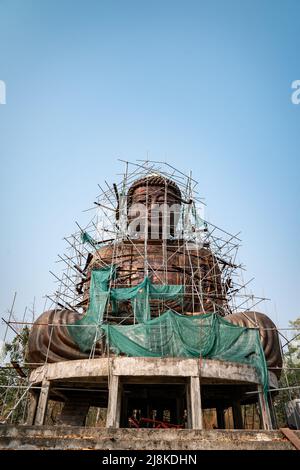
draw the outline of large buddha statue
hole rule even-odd
[[[222,281],[222,261],[211,251],[209,243],[199,244],[188,244],[184,235],[177,232],[179,209],[184,204],[187,208],[194,202],[183,200],[180,189],[174,181],[159,174],[151,174],[133,182],[126,195],[127,233],[121,240],[111,242],[95,250],[86,267],[85,279],[78,288],[83,295],[83,306],[85,313],[88,307],[91,271],[114,264],[117,273],[110,282],[113,288],[125,288],[137,286],[147,276],[154,285],[185,285],[183,299],[163,301],[154,299],[150,300],[151,319],[170,309],[185,315],[196,315],[210,313],[225,316],[227,321],[242,326],[258,328],[268,367],[279,375],[282,363],[280,346],[275,325],[266,315],[256,312],[231,313],[227,298],[228,285]],[[69,334],[66,325],[74,323],[83,316],[70,310],[56,308],[43,313],[36,321],[31,330],[29,338],[27,361],[37,366],[45,361],[50,363],[68,360],[89,358],[89,352],[82,352]],[[135,321],[130,302],[123,302],[116,314],[108,304],[104,317],[104,322],[113,323],[131,324]],[[155,212],[162,204],[168,208],[178,208],[170,213],[168,231],[166,237],[164,218],[160,212]],[[104,354],[104,348],[100,340],[93,352],[94,358]],[[136,223],[141,206],[145,208],[144,216]],[[116,225],[120,224],[121,213],[118,207],[116,214]]]

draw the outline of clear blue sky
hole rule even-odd
[[[97,183],[114,180],[121,167],[117,157],[132,160],[139,158],[165,159],[184,171],[191,169],[207,202],[209,219],[231,232],[242,231],[243,245],[240,256],[248,271],[248,277],[256,276],[254,287],[257,294],[271,297],[272,301],[265,311],[282,327],[299,315],[299,141],[300,107],[291,103],[291,82],[300,78],[300,2],[288,0],[211,1],[51,0],[0,0],[0,77],[7,85],[7,105],[0,105],[1,205],[1,259],[0,314],[9,308],[15,289],[18,293],[16,312],[19,316],[36,295],[38,312],[43,308],[42,295],[53,292],[55,285],[48,271],[54,267],[57,254],[64,250],[63,236],[70,234],[98,192]]]

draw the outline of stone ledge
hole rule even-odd
[[[0,450],[32,449],[37,450],[49,449],[64,450],[83,450],[87,449],[94,450],[295,450],[294,446],[286,439],[280,431],[218,430],[191,430],[183,429],[179,430],[171,429],[116,429],[55,426],[27,426],[1,425],[0,430]],[[300,438],[300,430],[295,432]]]

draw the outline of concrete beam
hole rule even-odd
[[[80,360],[60,362],[39,367],[31,373],[30,380],[31,384],[41,383],[44,378],[51,380],[82,378],[91,379],[93,376],[98,378],[103,377],[103,379],[109,375],[109,369],[115,375],[135,377],[187,377],[199,375],[199,361],[196,359],[174,358],[154,358],[132,357],[117,357],[109,359],[105,358]],[[201,377],[204,379],[219,381],[227,381],[241,383],[259,383],[258,375],[254,367],[248,365],[223,361],[207,359],[202,359],[201,366]],[[274,378],[274,374],[270,373],[270,385],[275,387],[279,384]]]
[[[44,423],[47,408],[48,398],[50,387],[50,381],[44,379],[42,383],[42,387],[40,393],[36,414],[35,421],[35,425],[43,425]]]

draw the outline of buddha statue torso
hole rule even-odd
[[[165,243],[161,240],[147,241],[147,256],[144,255],[144,241],[126,241],[105,247],[97,251],[89,267],[85,291],[85,299],[89,291],[89,283],[91,271],[113,263],[116,267],[116,276],[111,286],[118,288],[132,287],[141,283],[145,276],[145,261],[148,266],[147,274],[153,284],[162,285],[184,285],[183,301],[168,300],[167,305],[160,305],[164,310],[168,307],[173,309],[179,313],[193,314],[217,312],[224,317],[226,306],[226,297],[223,291],[220,268],[214,256],[208,249],[202,248],[187,250],[184,240],[169,240]],[[151,317],[159,315],[159,306],[157,301],[150,300]],[[199,295],[199,285],[201,289],[201,295]]]

